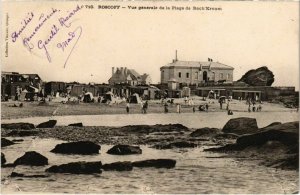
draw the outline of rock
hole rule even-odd
[[[74,142],[64,143],[56,145],[54,149],[53,149],[50,151],[54,153],[69,154],[79,154],[86,155],[95,154],[99,154],[99,150],[101,149],[101,146],[90,141],[77,141],[79,142]]]
[[[220,132],[220,130],[216,128],[212,128],[204,127],[206,128],[201,128],[196,130],[189,135],[192,137],[197,137],[205,135],[212,135],[216,134]]]
[[[1,167],[4,168],[14,167],[17,166],[12,163],[8,163],[6,164],[1,164]]]
[[[49,176],[45,175],[26,175],[15,172],[12,172],[10,176],[11,177],[19,177],[34,178],[45,178]]]
[[[22,131],[18,130],[19,131],[14,130],[10,132],[6,135],[9,136],[23,137],[30,136],[35,136],[40,132],[33,130],[25,130],[27,131],[20,130]]]
[[[197,147],[197,144],[190,142],[184,141],[180,141],[178,142],[174,142],[166,144],[158,144],[153,146],[154,148],[159,149],[165,149],[180,148],[192,148]]]
[[[1,151],[1,165],[5,164],[6,163],[6,159],[5,156]]]
[[[30,130],[35,128],[35,126],[33,124],[29,123],[11,123],[7,124],[1,124],[1,128],[8,129],[15,129]]]
[[[299,153],[298,153],[293,155],[286,157],[288,158],[282,158],[278,160],[276,160],[275,162],[271,162],[270,164],[267,165],[275,168],[278,168],[292,170],[299,170]]]
[[[67,164],[57,165],[51,166],[50,168],[46,169],[46,172],[59,173],[63,173],[80,174],[89,174],[98,173],[102,173],[101,169],[102,165],[101,161],[92,162],[88,162],[82,161],[84,162],[72,162]]]
[[[25,140],[21,139],[14,139],[11,141],[16,142],[21,142]]]
[[[41,166],[48,165],[48,159],[42,155],[34,151],[31,151],[27,152],[21,157],[15,160],[14,165],[22,165],[37,166]]]
[[[230,119],[225,125],[222,130],[223,132],[228,133],[234,133],[240,135],[259,132],[258,131],[258,128],[257,123],[255,118],[239,117],[241,118],[238,118]]]
[[[23,177],[24,175],[25,174],[15,173],[17,172],[12,172],[10,176],[11,177]]]
[[[297,120],[296,122],[292,122],[276,125],[270,126],[266,128],[262,128],[266,131],[264,131],[253,134],[248,135],[244,135],[238,138],[235,144],[229,144],[223,147],[207,149],[206,151],[222,151],[243,150],[249,147],[254,147],[259,148],[261,151],[263,148],[262,146],[266,147],[269,145],[265,144],[270,141],[276,141],[281,143],[291,149],[290,150],[290,151],[294,151],[296,152],[300,150],[296,150],[293,148],[299,148],[299,123]]]
[[[216,139],[236,139],[240,136],[239,135],[232,133],[221,133],[223,134],[218,134],[213,137]]]
[[[38,125],[37,124],[37,128],[52,128],[56,125],[57,121],[58,120],[49,120],[49,121],[41,123]]]
[[[67,125],[69,126],[82,127],[83,127],[83,124],[81,123],[74,123],[72,124]]]
[[[268,127],[279,125],[283,123],[280,122],[274,122],[272,123],[267,126],[261,129],[269,128]]]
[[[114,146],[106,152],[109,154],[116,155],[123,155],[138,154],[142,154],[142,151],[139,146],[122,145],[118,145]]]
[[[176,163],[176,160],[168,159],[150,159],[152,160],[148,160],[136,161],[132,163],[133,167],[147,167],[164,168],[171,168],[175,167]]]
[[[274,74],[265,66],[259,68],[250,70],[242,76],[242,78],[237,81],[239,82],[244,82],[252,86],[271,86],[274,81]]]
[[[131,171],[133,168],[132,163],[128,161],[124,161],[126,162],[116,162],[108,164],[106,164],[102,165],[102,169],[106,171],[114,170],[117,171]]]
[[[15,143],[5,138],[1,138],[1,147],[4,147],[9,146],[15,144]]]
[[[172,124],[164,125],[158,124],[156,125],[151,125],[153,126],[147,125],[134,125],[124,126],[120,128],[119,128],[121,132],[132,133],[143,134],[147,134],[157,132],[173,132],[188,131],[189,129],[181,124]]]

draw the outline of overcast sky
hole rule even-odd
[[[22,73],[38,73],[44,81],[70,81],[107,83],[111,75],[111,67],[127,67],[141,73],[149,73],[155,83],[160,82],[160,67],[171,62],[177,48],[179,60],[205,61],[209,58],[234,67],[234,80],[238,80],[246,71],[266,65],[275,75],[274,86],[294,86],[299,87],[299,2],[199,2],[195,3],[189,2],[182,3],[176,2],[150,2],[146,3],[134,2],[102,2],[94,3],[95,9],[98,5],[145,6],[195,6],[200,7],[205,6],[222,8],[222,11],[208,11],[146,10],[142,11],[125,9],[114,10],[92,9],[82,8],[67,20],[72,22],[69,28],[61,26],[58,19],[67,16],[78,5],[91,5],[91,2],[81,3],[77,1],[68,3],[48,2],[7,3],[3,5],[2,35],[2,71],[14,71]],[[51,12],[51,7],[60,10],[52,15],[41,27],[30,41],[34,48],[30,50],[23,45],[23,39],[29,37],[44,17]],[[52,62],[48,61],[44,48],[39,49],[38,40],[45,40],[49,37],[53,24],[60,28],[46,47]],[[22,26],[21,21],[32,12],[34,16],[17,38],[16,42],[12,42],[11,34],[20,30]],[[8,29],[8,57],[5,57],[5,33]],[[58,45],[69,39],[69,42],[63,51]],[[8,12],[8,25],[5,19]],[[66,67],[63,66],[67,59]],[[74,31],[74,34],[67,34]]]

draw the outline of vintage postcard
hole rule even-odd
[[[299,2],[291,1],[240,2],[218,1],[55,1],[1,1],[1,194],[31,193],[132,194],[286,194],[299,193]]]

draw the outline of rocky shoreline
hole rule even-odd
[[[18,144],[21,140],[9,140],[4,137],[15,137],[32,136],[42,138],[52,138],[72,142],[91,142],[98,145],[105,144],[119,146],[118,151],[122,145],[145,145],[160,150],[178,148],[191,148],[205,146],[205,151],[212,152],[221,152],[233,158],[246,159],[244,160],[258,159],[260,165],[292,170],[299,170],[299,121],[281,124],[281,123],[273,123],[263,128],[258,128],[255,119],[242,117],[229,120],[222,129],[210,128],[190,129],[180,124],[158,125],[140,125],[117,127],[110,127],[100,126],[94,127],[78,125],[64,126],[55,126],[55,121],[48,121],[37,127],[28,123],[2,124],[2,128],[1,132],[2,138],[2,147],[8,147],[12,144]],[[135,148],[131,149],[138,153],[142,152]],[[3,157],[5,160],[5,153]]]

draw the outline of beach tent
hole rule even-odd
[[[94,98],[92,93],[90,92],[86,92],[82,98],[82,101],[86,103],[94,102],[93,101]]]
[[[134,103],[141,104],[141,100],[138,94],[136,93],[134,93],[134,94],[130,96],[130,103]]]

